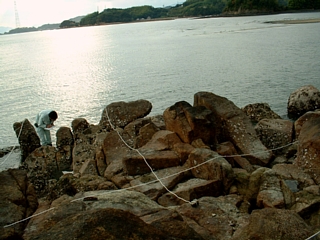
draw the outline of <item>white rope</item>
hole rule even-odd
[[[25,221],[34,217],[38,216],[54,209],[56,208],[53,207],[51,208],[46,210],[39,213],[33,215],[21,220],[8,225],[5,225],[4,228],[6,228],[14,225]]]
[[[13,150],[14,150],[16,146],[13,146],[9,154],[7,154],[7,155],[3,162],[0,163],[0,166],[2,166],[9,158],[13,152]],[[19,133],[17,137],[18,139],[19,140],[22,130],[24,124],[26,120],[24,120],[21,125]]]
[[[320,232],[319,230],[318,232],[304,240],[310,240],[314,237],[318,235]]]

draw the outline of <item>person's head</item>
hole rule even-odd
[[[55,121],[58,117],[57,113],[55,111],[51,111],[49,114],[49,118],[53,121]]]

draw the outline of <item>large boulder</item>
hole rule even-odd
[[[208,180],[213,180],[218,182],[219,189],[214,190],[218,193],[214,196],[218,196],[227,193],[234,179],[234,175],[233,170],[230,164],[220,155],[218,153],[208,149],[204,149],[196,148],[191,153],[188,158],[187,163],[191,169],[191,171],[194,177],[203,179]]]
[[[298,189],[296,190],[302,190],[307,187],[315,185],[315,183],[311,176],[303,171],[303,169],[299,168],[297,165],[293,164],[277,164],[272,167],[272,170],[276,172],[276,173],[282,180],[294,182],[295,180]]]
[[[272,240],[276,239],[287,240],[298,240],[305,239],[309,237],[314,233],[311,228],[296,212],[288,210],[271,208],[267,208],[259,210],[254,210],[250,216],[246,224],[244,224],[237,229],[231,239],[234,240],[245,240],[249,239],[262,240]]]
[[[302,116],[303,120],[296,120],[302,123],[298,138],[298,147],[296,161],[293,163],[301,168],[312,177],[316,184],[320,185],[320,124],[320,115],[318,111],[311,114],[310,112],[307,116]]]
[[[178,167],[167,168],[156,171],[154,173],[150,173],[143,175],[140,177],[136,178],[129,183],[135,190],[143,193],[151,199],[153,200],[157,200],[159,196],[167,192],[167,189],[172,189],[179,183],[183,180],[191,176],[190,171],[186,167],[180,166],[176,166]]]
[[[57,240],[56,234],[68,231],[72,236],[81,237],[80,239],[91,239],[92,235],[83,230],[86,224],[98,233],[104,234],[109,232],[111,239],[119,239],[112,234],[112,229],[116,227],[117,231],[122,232],[119,223],[123,226],[133,224],[132,221],[140,222],[137,217],[131,218],[132,214],[140,216],[154,212],[162,209],[164,209],[144,195],[140,193],[133,191],[112,192],[106,191],[92,191],[88,192],[80,193],[73,197],[65,195],[57,199],[51,203],[47,202],[42,202],[35,214],[43,212],[30,220],[23,236],[25,240],[38,238],[41,239],[51,239],[48,233],[52,232]],[[113,226],[111,222],[103,226],[98,225],[110,218],[116,219],[114,214],[119,213],[115,210],[125,211],[123,218],[118,218]],[[60,239],[70,239],[70,234],[61,234]],[[78,232],[81,228],[85,235],[83,236],[73,234],[82,234]],[[104,212],[103,217],[99,215],[99,211]],[[100,216],[98,221],[95,220],[95,215]],[[78,214],[84,217],[82,221]],[[74,222],[69,220],[74,218]],[[59,224],[60,221],[65,224]],[[97,239],[101,239],[100,235]]]
[[[35,190],[34,190],[33,186],[28,179],[25,171],[16,169],[8,169],[10,170],[0,172],[0,182],[3,184],[0,184],[0,223],[1,227],[0,234],[0,239],[21,239],[25,227],[28,221],[19,221],[29,217],[35,212],[38,206],[38,202]]]
[[[250,119],[253,123],[258,123],[260,120],[265,119],[281,119],[281,118],[278,114],[271,110],[269,104],[265,103],[258,103],[254,104],[249,104],[242,108],[242,109],[245,113]]]
[[[151,120],[151,118],[140,118],[130,123],[126,126],[125,126],[124,130],[130,137],[130,142],[132,142],[132,146],[135,148],[139,148],[146,144],[158,130],[160,130]]]
[[[126,102],[118,102],[112,103],[105,107],[102,113],[101,119],[99,123],[100,126],[109,130],[113,127],[119,127],[123,128],[124,127],[131,122],[139,118],[142,118],[148,115],[151,111],[152,105],[149,101],[145,100],[136,100],[138,101]]]
[[[306,121],[310,121],[308,120],[314,121],[314,119],[316,119],[320,117],[320,110],[315,110],[317,111],[311,111],[306,113],[297,119],[294,123],[295,138],[298,139],[301,132],[302,127]]]
[[[181,144],[182,143],[181,140],[177,135],[177,134],[171,131],[167,130],[159,130],[161,131],[157,131],[147,143],[139,149],[150,150],[155,150],[159,151],[166,150],[173,150],[177,144]]]
[[[39,239],[122,239],[124,240],[129,239],[160,239],[177,239],[175,240],[190,239],[200,240],[204,239],[192,229],[177,212],[162,207],[157,204],[144,195],[134,191],[121,191],[115,192],[97,191],[80,194],[72,198],[65,195],[56,200],[51,203],[44,202],[39,208],[37,213],[44,212],[31,219],[27,227],[23,236],[24,240]],[[159,219],[163,219],[160,224]]]
[[[260,185],[259,192],[257,196],[257,206],[260,208],[284,208],[285,206],[285,200],[281,187],[281,182],[279,178],[276,173],[272,170],[266,170],[262,175],[260,181]]]
[[[289,210],[293,210],[301,216],[305,221],[307,223],[313,227],[314,227],[314,232],[318,232],[320,228],[320,213],[319,209],[320,203],[320,187],[319,185],[315,185],[304,189],[303,191],[296,192],[295,195],[296,200]],[[318,235],[318,238],[313,238],[316,239],[320,239]]]
[[[216,197],[221,195],[221,183],[217,180],[206,180],[198,178],[192,178],[184,182],[177,184],[175,188],[170,192],[164,194],[158,198],[158,203],[163,206],[167,207],[172,206],[179,205],[190,202],[195,199],[198,199],[205,196],[212,196]]]
[[[133,151],[128,154],[123,160],[124,169],[127,174],[132,176],[136,175],[140,175],[148,173],[152,170],[156,170],[161,169],[178,166],[180,165],[180,159],[178,155],[174,151],[166,150],[162,151],[150,150],[140,150],[139,152]]]
[[[65,162],[60,163],[61,158],[57,159],[57,151],[55,147],[49,146],[42,146],[35,150],[28,156],[24,162],[21,167],[26,169],[28,178],[34,186],[37,193],[38,197],[43,197],[47,195],[50,191],[50,184],[51,180],[58,180],[63,174],[64,169],[65,165]]]
[[[233,195],[226,195],[228,196],[212,197],[203,197],[198,200],[198,206],[193,206],[188,203],[179,206],[175,209],[193,229],[206,240],[221,240],[230,239],[235,231],[241,224],[243,218],[246,218],[247,214],[245,212],[244,214],[240,212],[238,207],[241,204],[242,200],[241,196]]]
[[[151,225],[159,229],[160,229],[173,239],[186,239],[199,240],[203,240],[206,238],[204,238],[199,234],[191,227],[189,225],[178,212],[174,210],[165,209],[154,213],[141,217],[142,220]]]
[[[311,85],[307,85],[300,88],[299,88],[290,94],[287,105],[288,117],[294,119],[296,119],[301,116],[305,113],[309,111],[313,111],[320,108],[320,92],[318,89]]]
[[[194,95],[194,106],[204,106],[209,109],[213,112],[217,120],[218,128],[220,128],[220,135],[218,138],[222,142],[228,141],[232,142],[235,146],[242,154],[246,154],[246,158],[253,164],[264,166],[268,164],[272,156],[272,152],[268,151],[266,147],[262,144],[255,131],[248,116],[232,102],[225,98],[214,94],[209,92],[199,92]]]
[[[28,119],[23,120],[25,121],[19,122],[14,122],[13,127],[19,142],[21,151],[21,160],[22,162],[27,158],[29,154],[35,150],[35,149],[40,147],[40,140],[35,130],[35,129]]]
[[[60,128],[59,128],[56,134],[56,138],[57,156],[57,160],[58,158],[60,163],[60,167],[62,170],[66,170],[68,171],[72,170],[72,153],[74,145],[74,140],[73,135],[70,128],[66,127],[62,127]]]
[[[107,132],[103,131],[99,125],[90,125],[86,120],[82,118],[78,118],[72,122],[72,126],[74,137],[74,146],[72,150],[72,169],[75,174],[83,175],[88,174],[103,176],[106,168],[105,158],[102,147],[104,140],[108,134]]]
[[[278,119],[261,119],[255,127],[255,129],[261,141],[268,149],[272,150],[276,153],[279,154],[285,151],[289,147],[290,143],[292,143],[294,137],[293,124],[292,122],[288,120]]]
[[[95,175],[89,175],[89,174],[78,177],[70,173],[67,173],[60,177],[59,180],[54,181],[54,180],[51,181],[49,194],[46,198],[52,201],[66,194],[70,196],[73,196],[80,192],[92,191],[101,190],[115,190],[118,188],[112,182],[107,180],[103,177]]]
[[[100,173],[98,170],[97,165],[97,158],[102,155],[101,154],[101,148],[98,147],[91,144],[86,143],[82,143],[80,144],[76,144],[73,150],[73,173],[82,175],[87,174],[100,175]],[[102,169],[101,173],[103,173]]]
[[[234,146],[231,142],[223,142],[225,143],[218,144],[216,149],[217,153],[224,157],[231,165],[234,168],[239,166],[249,172],[253,172],[254,170],[254,168],[247,159],[238,155]]]
[[[213,113],[208,109],[202,106],[193,107],[188,103],[184,101],[181,101],[170,107],[165,110],[163,114],[166,126],[166,129],[175,132],[180,137],[183,142],[187,143],[191,143],[195,140],[200,139],[205,143],[209,145],[216,145],[216,140],[215,121]]]
[[[131,151],[128,147],[122,140],[122,139],[126,142],[131,139],[130,138],[123,129],[119,128],[118,127],[117,131],[112,131],[108,133],[103,142],[102,147],[103,153],[105,157],[106,168],[105,169],[103,176],[109,180],[112,180],[113,177],[118,174],[122,172],[123,172],[123,161]]]

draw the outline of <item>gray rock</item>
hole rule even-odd
[[[307,85],[300,88],[291,93],[288,100],[287,107],[288,114],[289,118],[296,119],[301,116],[305,113],[309,111],[313,111],[317,109],[320,109],[320,92],[318,89],[311,85]]]

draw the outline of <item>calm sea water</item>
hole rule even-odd
[[[209,91],[227,98],[240,107],[252,103],[267,102],[273,110],[282,116],[286,115],[287,100],[291,92],[302,86],[311,84],[320,89],[320,23],[286,25],[282,24],[268,24],[263,22],[274,20],[320,18],[320,13],[285,14],[264,16],[202,19],[185,19],[69,29],[0,36],[0,117],[0,147],[16,145],[17,141],[12,127],[13,123],[28,118],[33,124],[36,114],[41,110],[50,108],[58,111],[59,117],[56,123],[59,126],[70,126],[74,118],[83,117],[93,124],[98,123],[103,109],[108,104],[118,101],[131,101],[141,99],[149,100],[153,105],[152,115],[161,114],[168,107],[179,101],[183,100],[193,104],[193,95],[199,91]]]

